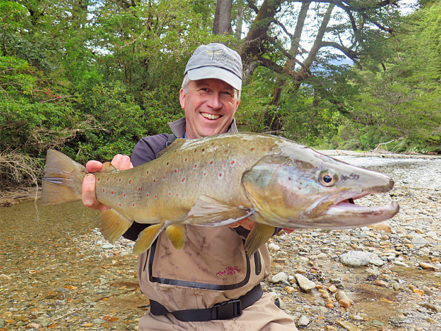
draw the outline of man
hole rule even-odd
[[[151,310],[140,319],[138,330],[296,330],[294,323],[288,315],[276,307],[269,294],[263,294],[259,284],[269,272],[270,266],[269,254],[265,246],[250,257],[246,256],[243,246],[243,239],[254,224],[250,221],[246,220],[235,224],[234,229],[227,227],[218,227],[210,228],[187,225],[187,236],[184,248],[180,250],[174,248],[164,233],[160,234],[150,250],[140,255],[138,262],[138,274],[141,290],[150,300]],[[111,163],[118,169],[126,169],[151,161],[176,137],[192,139],[228,132],[237,133],[234,115],[239,106],[242,81],[242,63],[239,54],[222,44],[214,43],[198,47],[187,64],[180,94],[180,103],[186,117],[170,124],[173,135],[161,134],[141,139],[134,148],[131,159],[127,156],[116,155]],[[83,205],[103,211],[107,208],[96,201],[95,196],[94,175],[87,175],[83,183]],[[135,223],[123,236],[135,240],[139,232],[148,225]],[[89,161],[86,166],[89,172],[99,171],[103,165],[96,161]]]

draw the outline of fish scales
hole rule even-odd
[[[99,227],[106,238],[113,242],[126,231],[133,222],[155,224],[141,232],[134,249],[138,253],[148,248],[160,232],[165,229],[167,234],[177,249],[185,243],[185,228],[181,224],[193,224],[211,226],[220,226],[234,223],[247,217],[256,223],[245,243],[246,250],[250,255],[274,233],[274,227],[283,227],[293,229],[314,228],[333,229],[363,226],[391,218],[398,212],[399,206],[393,202],[389,205],[366,207],[356,205],[353,201],[366,195],[386,192],[392,189],[394,183],[388,176],[341,162],[284,138],[261,134],[226,134],[217,136],[191,140],[178,139],[155,160],[128,170],[96,173],[96,200],[112,208],[102,213]],[[81,182],[86,173],[85,168],[61,153],[49,149],[47,158],[43,185],[42,202],[52,204],[81,199]]]

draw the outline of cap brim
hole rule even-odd
[[[209,66],[211,67],[202,67],[194,69],[188,71],[187,74],[190,80],[214,79],[218,79],[225,82],[237,90],[241,90],[242,83],[241,79],[231,72],[222,68]]]

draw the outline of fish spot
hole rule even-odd
[[[194,168],[197,168],[199,166],[196,164],[195,163]]]
[[[100,182],[101,178],[98,177],[97,180],[97,182]]]
[[[189,159],[185,158],[184,161],[187,161]]]
[[[126,193],[124,193],[123,195],[124,199],[126,197]]]
[[[113,196],[114,192],[114,191],[112,191],[111,193]]]
[[[170,191],[168,194],[169,198],[172,194]]]
[[[132,207],[135,207],[135,203],[134,204],[133,202]]]
[[[166,176],[161,177],[165,180],[166,178]]]
[[[204,171],[203,176],[207,176],[207,173],[205,172]]]
[[[232,160],[230,164],[231,164],[231,166],[235,165],[236,161],[235,163],[235,160]]]
[[[154,197],[156,198],[154,199],[158,199],[158,195],[156,193]]]
[[[173,171],[176,173],[179,171],[176,169]]]
[[[131,184],[132,182],[132,180],[129,180],[128,184]]]
[[[186,177],[183,177],[181,181],[183,183],[186,181]]]
[[[210,165],[212,165],[214,162],[215,161],[210,161]]]
[[[120,208],[122,205],[122,203],[119,203]]]
[[[218,176],[220,178],[224,177],[223,176],[223,173],[221,171]]]
[[[105,192],[105,189],[103,187],[102,192]]]
[[[153,182],[156,183],[156,179],[153,179]]]

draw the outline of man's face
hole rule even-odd
[[[192,139],[218,134],[226,132],[233,119],[235,113],[239,105],[240,100],[237,99],[234,89],[229,84],[217,79],[203,79],[205,80],[190,81],[188,85],[188,89],[186,93],[181,88],[180,95],[180,103],[185,112],[186,122],[186,134],[187,138]]]

